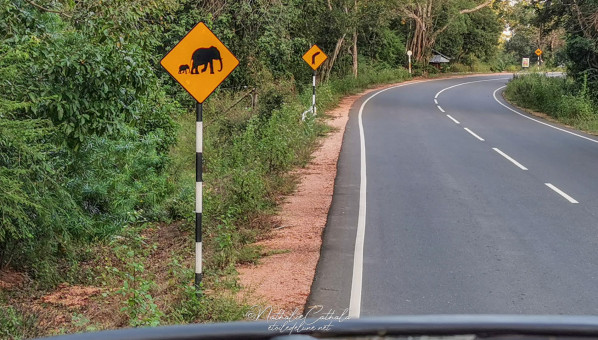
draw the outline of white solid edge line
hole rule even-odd
[[[528,170],[528,169],[514,159],[509,156],[505,153],[501,151],[501,150],[497,148],[493,148],[494,152],[495,151],[501,155],[505,158],[510,161],[518,167],[523,170]]]
[[[443,108],[441,107],[438,105],[437,104],[438,109],[442,112],[445,113],[445,110],[441,109]]]
[[[571,203],[575,204],[580,203],[577,201],[567,194],[559,189],[555,186],[550,183],[545,183],[545,185],[566,199]]]
[[[461,123],[450,115],[448,113],[446,116],[451,119],[451,120],[457,124],[459,124]]]
[[[491,81],[502,80],[506,80],[509,78],[492,78],[494,79],[489,79],[473,81],[457,84],[443,89],[436,93],[435,98],[434,96],[435,99],[443,92],[452,88],[464,85],[474,83]]]
[[[468,128],[464,128],[464,129],[476,138],[481,141],[485,141],[485,140],[469,129]]]
[[[421,83],[442,80],[440,79],[432,79],[430,80],[418,81],[392,86],[374,93],[363,102],[360,108],[358,116],[360,135],[361,165],[359,211],[358,224],[355,245],[354,257],[349,314],[349,318],[359,318],[361,307],[361,300],[363,277],[363,258],[365,234],[367,181],[366,168],[365,142],[363,124],[363,111],[366,104],[374,97],[383,92],[397,88]],[[459,79],[468,77],[456,77],[451,79]],[[497,80],[501,78],[481,81]]]
[[[509,110],[523,117],[538,123],[549,127],[569,134],[598,144],[598,140],[597,140],[581,135],[575,133],[558,127],[552,125],[541,121],[528,116],[513,109],[498,100],[496,93],[501,89],[506,87],[506,85],[501,87],[500,87],[494,91],[493,96],[496,102],[498,103]]]

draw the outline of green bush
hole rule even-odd
[[[173,195],[166,176],[168,153],[176,139],[176,127],[171,115],[181,112],[176,103],[161,90],[155,67],[155,37],[139,25],[139,19],[162,6],[152,1],[143,10],[120,0],[98,7],[92,2],[81,2],[73,20],[40,10],[23,1],[0,0],[0,13],[3,18],[0,28],[0,97],[0,266],[8,264],[29,271],[40,282],[54,283],[65,279],[58,269],[65,260],[76,264],[76,248],[94,238],[109,235],[128,223],[166,218],[164,199],[168,194]],[[82,8],[93,9],[93,16]]]
[[[38,267],[50,263],[36,259],[48,259],[67,252],[74,247],[72,240],[87,234],[90,226],[82,211],[64,185],[66,180],[64,166],[57,157],[63,150],[46,141],[54,139],[54,131],[48,121],[32,120],[4,120],[0,111],[0,265],[11,263],[31,268],[35,277],[47,271]]]
[[[134,128],[124,127],[122,133],[117,138],[101,137],[91,137],[83,143],[79,151],[72,154],[73,161],[69,168],[69,180],[66,186],[86,213],[94,222],[94,235],[101,237],[109,236],[127,224],[145,220],[159,220],[163,218],[164,208],[162,203],[171,189],[167,181],[166,170],[169,158],[157,151],[164,137],[163,132],[159,131],[143,136]]]
[[[427,65],[424,70],[425,73],[432,75],[440,73],[440,70],[434,66],[432,65]]]
[[[318,91],[318,96],[320,96],[320,92],[324,92],[324,98],[321,100],[325,103],[334,100],[340,96],[353,93],[364,89],[373,84],[381,84],[393,82],[397,82],[408,79],[411,77],[407,69],[400,67],[392,67],[386,64],[374,63],[366,60],[362,60],[359,65],[359,76],[356,78],[350,75],[331,80],[328,84],[324,84],[320,87],[324,88]],[[325,92],[330,91],[330,96]],[[330,90],[325,87],[330,86]]]
[[[0,304],[0,338],[5,339],[26,339],[40,336],[41,332],[37,327],[35,318],[30,316],[26,316],[13,307]]]
[[[560,99],[566,92],[567,87],[570,87],[566,79],[560,78],[550,78],[540,74],[529,74],[516,77],[509,83],[506,90],[506,94],[508,98],[531,109],[541,111],[553,116],[557,116],[561,103]]]
[[[577,95],[565,95],[562,97],[562,101],[557,112],[557,118],[563,118],[577,120],[588,120],[592,118],[598,112],[597,108],[591,100],[586,97]]]
[[[471,67],[460,63],[451,63],[449,68],[450,72],[461,73],[472,72],[472,71]]]
[[[408,62],[407,59],[405,47],[405,44],[400,35],[395,31],[388,28],[384,28],[381,33],[381,38],[380,36],[381,43],[378,50],[376,52],[377,57],[380,61],[392,66],[396,67],[400,65],[404,65]]]
[[[587,126],[588,122],[597,120],[598,108],[588,95],[588,90],[584,85],[580,91],[571,79],[555,77],[548,77],[542,74],[536,73],[527,74],[520,75],[512,80],[508,85],[505,92],[506,97],[519,105],[537,111],[543,112],[566,123],[578,126]]]
[[[505,70],[505,71],[510,72],[517,72],[521,70],[521,67],[516,65],[508,65]]]
[[[480,60],[476,58],[473,58],[471,68],[473,72],[486,73],[493,72],[492,68],[489,64],[485,63]]]

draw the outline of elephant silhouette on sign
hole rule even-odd
[[[178,72],[179,74],[184,73],[188,73],[188,70],[191,68],[187,65],[180,65],[179,68],[179,72]]]
[[[192,65],[191,70],[191,74],[199,74],[198,68],[200,65],[204,65],[204,67],[201,71],[201,73],[205,72],[209,65],[210,69],[210,74],[214,74],[213,66],[214,60],[220,60],[220,68],[219,72],[222,71],[223,66],[222,59],[220,53],[216,47],[213,46],[208,48],[200,48],[194,51],[191,58]]]

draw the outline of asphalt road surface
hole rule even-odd
[[[320,304],[338,312],[348,307],[352,316],[415,314],[598,314],[598,138],[524,114],[507,104],[500,94],[511,75],[499,75],[434,80],[399,86],[362,97],[352,108],[339,161],[333,201],[324,235],[323,247],[308,305]]]

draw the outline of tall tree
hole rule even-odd
[[[352,53],[352,62],[353,60],[352,68],[353,74],[356,79],[358,75],[358,30],[357,23],[353,23],[353,32]],[[354,0],[353,11],[355,14],[358,10],[358,1]]]
[[[493,9],[487,7],[479,11],[464,15],[456,20],[446,31],[439,35],[435,45],[435,49],[454,58],[458,62],[469,64],[476,58],[483,61],[488,61],[494,56],[498,49],[498,42],[501,34],[504,28],[504,24]]]
[[[568,70],[571,75],[576,78],[579,83],[586,83],[593,97],[598,100],[598,2],[591,0],[571,0],[569,1],[563,1],[570,13],[566,28],[567,33],[566,46],[566,54],[569,60]]]
[[[325,25],[324,30],[321,30],[318,40],[331,39],[326,37],[332,35],[335,39],[329,47],[331,52],[327,61],[322,67],[323,80],[329,79],[332,71],[338,60],[350,56],[351,72],[356,78],[358,73],[358,58],[361,49],[365,47],[366,35],[371,36],[372,31],[382,32],[384,28],[388,28],[389,22],[393,15],[395,15],[393,0],[327,0],[324,5],[326,9],[327,20],[321,20],[320,25]],[[349,67],[347,62],[342,65]]]
[[[415,24],[415,29],[408,44],[409,48],[413,53],[414,58],[420,62],[430,56],[432,47],[433,47],[439,35],[447,29],[457,17],[469,13],[475,12],[490,5],[494,0],[485,0],[477,5],[465,2],[450,0],[398,0],[397,5],[403,15],[413,20]]]
[[[539,43],[546,47],[558,49],[562,44],[562,37],[565,36],[565,43],[564,54],[567,61],[567,74],[573,77],[580,86],[585,85],[589,89],[588,93],[598,100],[598,0],[554,0],[544,2],[531,2],[530,4],[535,10],[534,25],[539,28]]]

